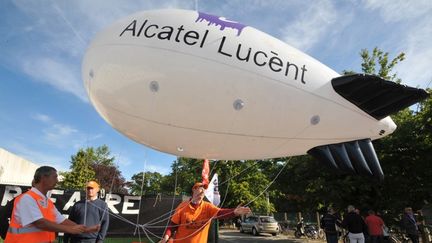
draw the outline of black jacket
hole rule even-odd
[[[360,233],[367,232],[367,227],[362,217],[356,213],[354,212],[350,212],[345,216],[343,221],[342,222],[342,227],[346,229],[351,233]]]
[[[411,218],[408,214],[404,213],[402,219],[402,228],[405,229],[406,233],[408,234],[417,235],[418,233],[418,228],[415,219]]]
[[[328,234],[337,234],[336,225],[341,226],[339,217],[335,214],[330,214],[328,213],[324,215],[321,220],[321,228]]]
[[[9,226],[9,219],[11,218],[14,204],[15,198],[13,200],[9,201],[8,201],[3,210],[0,210],[0,237],[3,239],[5,239]]]

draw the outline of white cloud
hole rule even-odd
[[[42,166],[43,165],[47,165],[52,166],[59,170],[64,170],[65,168],[66,167],[61,164],[58,163],[63,162],[64,157],[54,156],[56,155],[49,154],[30,148],[24,144],[15,142],[11,142],[9,147],[10,151],[21,157],[34,163]]]
[[[28,75],[41,82],[49,84],[58,89],[75,95],[85,102],[89,102],[81,80],[80,75],[80,71],[70,64],[63,61],[44,57],[29,57],[24,59],[22,63],[22,68],[24,72]]]
[[[400,41],[400,49],[406,53],[406,58],[396,69],[399,75],[405,83],[413,86],[420,85],[421,88],[426,88],[426,86],[432,79],[432,47],[430,43],[432,43],[432,17],[430,16],[422,20],[417,27],[408,31],[404,41]]]
[[[51,117],[48,117],[50,116],[43,114],[37,113],[33,115],[32,114],[32,118],[38,121],[40,121],[44,123],[48,123],[52,121]]]
[[[78,130],[75,129],[68,125],[60,124],[53,124],[53,125],[43,130],[44,135],[44,139],[49,143],[57,146],[61,146],[65,143],[69,143],[71,138],[74,134],[78,133]]]
[[[406,59],[396,66],[395,70],[403,82],[411,86],[418,86],[421,88],[425,88],[432,78],[432,47],[429,43],[432,43],[432,17],[430,14],[432,11],[432,2],[428,0],[405,1],[401,0],[365,0],[365,7],[374,10],[378,11],[379,14],[386,22],[396,24],[400,27],[398,31],[398,35],[393,36],[388,42],[392,41],[394,46],[397,50],[406,54]]]
[[[132,160],[126,156],[121,154],[122,153],[115,153],[111,154],[115,157],[115,162],[119,167],[122,166],[120,167],[128,166],[132,164]]]
[[[59,138],[66,137],[67,137],[75,133],[78,133],[78,130],[66,124],[62,124],[57,122],[49,116],[45,114],[37,113],[33,115],[30,116],[35,120],[43,122],[43,123],[48,126],[43,129],[45,135],[44,138],[48,140],[56,142],[61,139]]]
[[[308,4],[296,20],[283,27],[281,31],[284,33],[282,39],[291,45],[301,50],[308,50],[315,44],[320,42],[324,35],[329,31],[330,27],[337,21],[337,12],[331,1],[317,1],[312,4]]]
[[[147,168],[146,171],[155,172],[157,172],[163,175],[167,175],[171,172],[171,168],[168,166],[161,166],[153,164],[147,164]]]
[[[94,145],[93,142],[94,141],[99,139],[100,138],[104,137],[104,135],[99,133],[100,134],[85,134],[82,132],[78,132],[72,142],[73,143],[72,147],[76,150],[81,149],[79,148],[84,148],[92,146],[100,146],[98,145]]]
[[[35,120],[43,123],[42,133],[41,137],[43,142],[51,146],[58,148],[72,148],[76,150],[80,148],[91,146],[89,143],[102,137],[102,134],[86,134],[80,131],[69,124],[65,124],[58,122],[51,117],[45,114],[37,113],[30,116]]]
[[[432,10],[432,4],[430,0],[415,0],[411,1],[401,0],[364,0],[365,7],[374,10],[378,10],[385,21],[390,22],[395,22],[405,20],[413,19],[426,14],[430,14]]]

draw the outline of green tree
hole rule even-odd
[[[403,52],[399,54],[390,61],[389,58],[389,53],[383,51],[376,47],[370,52],[366,49],[362,49],[360,53],[361,59],[362,57],[361,69],[363,73],[375,75],[387,80],[391,80],[400,83],[401,81],[396,75],[396,73],[392,74],[391,72],[396,65],[397,64],[405,59],[405,55]],[[356,73],[353,71],[348,71],[344,70],[343,73],[345,74],[349,74]]]
[[[101,186],[101,188],[104,188],[107,192],[120,193],[127,193],[127,189],[125,187],[127,183],[117,166],[113,165],[96,164],[92,164],[92,167],[95,172],[95,180],[98,181]]]
[[[65,172],[61,174],[64,178],[60,184],[63,188],[68,189],[76,189],[80,190],[84,189],[86,183],[90,180],[95,180],[95,173],[91,165],[92,161],[92,155],[83,149],[79,149],[76,155],[71,155],[71,161],[70,172]]]
[[[203,160],[187,158],[183,157],[179,157],[171,166],[171,173],[165,177],[162,181],[161,186],[162,191],[168,194],[173,194],[174,189],[177,195],[191,195],[191,188],[196,181],[201,181],[201,175]],[[177,188],[173,187],[177,183]]]
[[[275,210],[273,203],[267,203],[267,193],[265,193],[266,188],[270,181],[268,177],[261,167],[263,161],[257,161],[248,160],[244,161],[213,161],[211,167],[213,170],[212,177],[214,173],[217,173],[219,178],[219,190],[221,198],[221,206],[231,208],[236,207],[239,205],[248,205],[256,213],[266,214],[268,212],[274,212]]]
[[[115,158],[114,156],[111,156],[111,152],[108,146],[107,145],[103,145],[101,146],[100,146],[95,149],[92,147],[88,148],[89,154],[91,150],[91,152],[93,155],[92,164],[99,165],[114,166],[114,162]]]
[[[90,180],[94,180],[100,183],[101,187],[110,192],[125,193],[128,191],[124,188],[126,183],[118,168],[114,163],[115,157],[111,156],[109,147],[107,145],[103,145],[96,148],[92,147],[80,148],[76,155],[71,156],[71,161],[70,172],[63,172],[64,180],[60,184],[63,188],[72,189],[84,189],[85,183]]]
[[[270,181],[264,169],[260,167],[262,161],[210,161],[211,178],[216,173],[218,173],[219,179],[219,190],[223,207],[235,207],[249,203],[249,205],[255,212],[260,213],[274,212],[275,210],[273,203],[267,204],[266,193],[263,193]],[[171,194],[174,190],[175,181],[177,178],[177,185],[176,194],[190,195],[192,185],[196,182],[201,180],[201,175],[203,160],[193,159],[180,157],[172,166],[172,172],[162,179],[161,187],[161,191]],[[269,191],[270,198],[274,193]]]
[[[375,142],[386,177],[383,183],[383,197],[381,202],[390,208],[395,213],[399,212],[401,208],[410,205],[418,209],[422,207],[425,202],[431,202],[432,198],[432,182],[429,177],[432,173],[432,166],[430,162],[432,159],[432,143],[431,139],[432,135],[431,122],[432,99],[430,98],[421,102],[417,111],[406,109],[400,112],[392,117],[398,126],[397,130],[390,136]]]
[[[155,195],[162,192],[161,189],[162,180],[163,176],[160,173],[147,171],[146,173],[141,172],[133,175],[132,177],[132,181],[130,187],[130,193],[134,195]]]
[[[120,193],[127,193],[127,190],[125,188],[126,182],[125,178],[121,174],[121,172],[115,164],[115,157],[111,155],[111,151],[107,145],[103,145],[96,148],[90,147],[86,149],[87,152],[91,158],[91,165],[95,173],[95,180],[99,182],[102,188],[109,192]]]

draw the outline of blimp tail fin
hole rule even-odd
[[[425,90],[402,85],[394,82],[385,80],[377,76],[364,74],[353,74],[332,79],[331,83],[335,91],[343,97],[370,115],[378,120],[412,105],[422,100],[426,99],[429,95]]]
[[[307,152],[319,161],[324,163],[332,169],[350,174],[356,174],[375,177],[380,180],[384,179],[384,175],[379,162],[372,143],[370,139],[362,139],[364,140],[359,140],[335,144],[324,145],[313,148]]]

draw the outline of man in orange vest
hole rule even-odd
[[[8,231],[4,243],[47,243],[54,242],[55,238],[55,232],[64,232],[72,234],[77,234],[85,232],[91,232],[98,231],[101,226],[97,225],[91,227],[87,227],[83,225],[78,225],[62,216],[56,208],[51,200],[46,196],[48,192],[54,188],[58,181],[57,176],[57,172],[54,167],[46,166],[42,166],[36,170],[33,181],[34,185],[28,192],[22,194],[15,199],[14,206]]]
[[[229,209],[225,209],[219,208],[208,202],[203,201],[205,189],[207,188],[207,185],[202,183],[196,182],[192,188],[192,198],[188,201],[183,202],[177,207],[175,212],[171,219],[171,222],[164,236],[160,242],[164,243],[169,241],[172,235],[175,231],[174,242],[179,243],[206,243],[207,241],[210,224],[212,219],[224,219],[244,215],[251,213],[250,207],[240,207]]]

